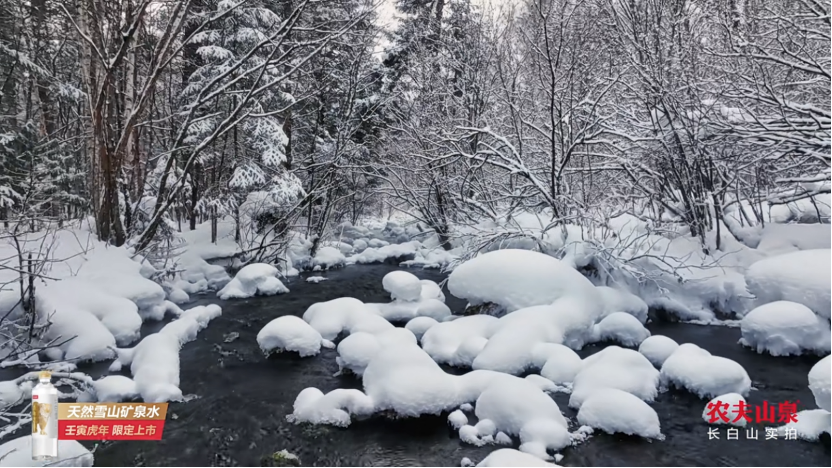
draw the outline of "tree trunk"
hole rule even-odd
[[[198,184],[201,173],[199,164],[195,164],[193,170],[191,179],[192,181],[190,202],[189,209],[189,227],[191,231],[196,230],[197,208],[197,204],[199,199],[198,192],[199,187]]]
[[[43,77],[39,74],[34,74],[35,85],[37,89],[37,96],[40,104],[41,130],[45,138],[54,132],[54,121],[51,110],[52,103],[47,84],[43,82]],[[46,44],[44,37],[46,31],[45,14],[46,7],[45,0],[32,0],[31,5],[32,13],[34,20],[34,32],[35,39],[33,59],[37,63],[39,56]]]

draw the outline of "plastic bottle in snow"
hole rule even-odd
[[[58,391],[51,382],[51,371],[40,371],[39,376],[39,382],[32,391],[32,459],[39,461],[56,459],[58,455],[57,451],[58,445]]]

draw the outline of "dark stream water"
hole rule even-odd
[[[256,335],[265,324],[279,315],[300,315],[313,303],[350,295],[369,303],[390,301],[380,284],[383,276],[397,267],[389,265],[365,265],[322,273],[331,280],[314,285],[296,277],[287,284],[292,292],[282,296],[220,302],[211,294],[195,303],[220,303],[224,312],[181,351],[181,387],[184,394],[197,394],[197,400],[171,404],[162,442],[109,442],[98,446],[94,455],[98,466],[259,466],[261,457],[285,449],[299,456],[305,466],[458,466],[463,456],[478,462],[497,446],[479,448],[461,443],[446,423],[446,415],[393,421],[381,417],[355,422],[347,429],[325,426],[295,425],[285,420],[299,391],[312,385],[326,392],[336,388],[361,388],[360,380],[350,376],[332,377],[337,371],[335,350],[325,350],[318,356],[302,359],[289,352],[265,359],[256,342]],[[739,440],[722,440],[708,440],[708,426],[700,417],[706,402],[684,392],[663,393],[655,404],[667,440],[652,443],[636,437],[596,435],[581,445],[565,450],[562,466],[830,466],[829,438],[815,444],[802,441],[764,440],[764,428],[758,441],[746,440],[742,430]],[[749,404],[800,400],[799,409],[815,408],[814,400],[807,386],[807,374],[817,358],[774,358],[757,354],[738,346],[739,329],[663,323],[649,326],[653,334],[664,334],[680,342],[693,342],[716,354],[734,359],[745,367],[757,388],[749,397]],[[432,270],[410,270],[419,277],[439,282],[444,276]],[[574,422],[575,412],[567,409],[568,396],[559,394],[553,397]],[[448,306],[459,312],[465,304],[446,293]],[[230,332],[239,332],[239,338],[227,344],[224,339]],[[582,356],[597,352],[601,347],[591,346],[581,352]],[[154,332],[162,324],[150,324],[145,331]]]

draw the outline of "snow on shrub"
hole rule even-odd
[[[639,345],[638,352],[645,356],[654,366],[660,368],[668,357],[680,346],[672,339],[662,335],[654,335],[648,337]]]

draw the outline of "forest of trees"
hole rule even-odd
[[[519,0],[512,2],[461,0],[395,0],[401,18],[392,32],[379,28],[377,0],[0,0],[0,219],[5,229],[28,230],[92,216],[99,239],[147,251],[175,232],[209,221],[235,219],[237,240],[260,239],[252,251],[261,254],[295,230],[317,241],[336,223],[395,208],[415,216],[449,247],[453,226],[508,218],[521,211],[551,210],[553,227],[565,223],[590,225],[622,211],[687,226],[696,238],[717,227],[726,212],[743,203],[739,225],[758,225],[771,204],[785,204],[829,192],[830,142],[830,6],[826,0]]]

